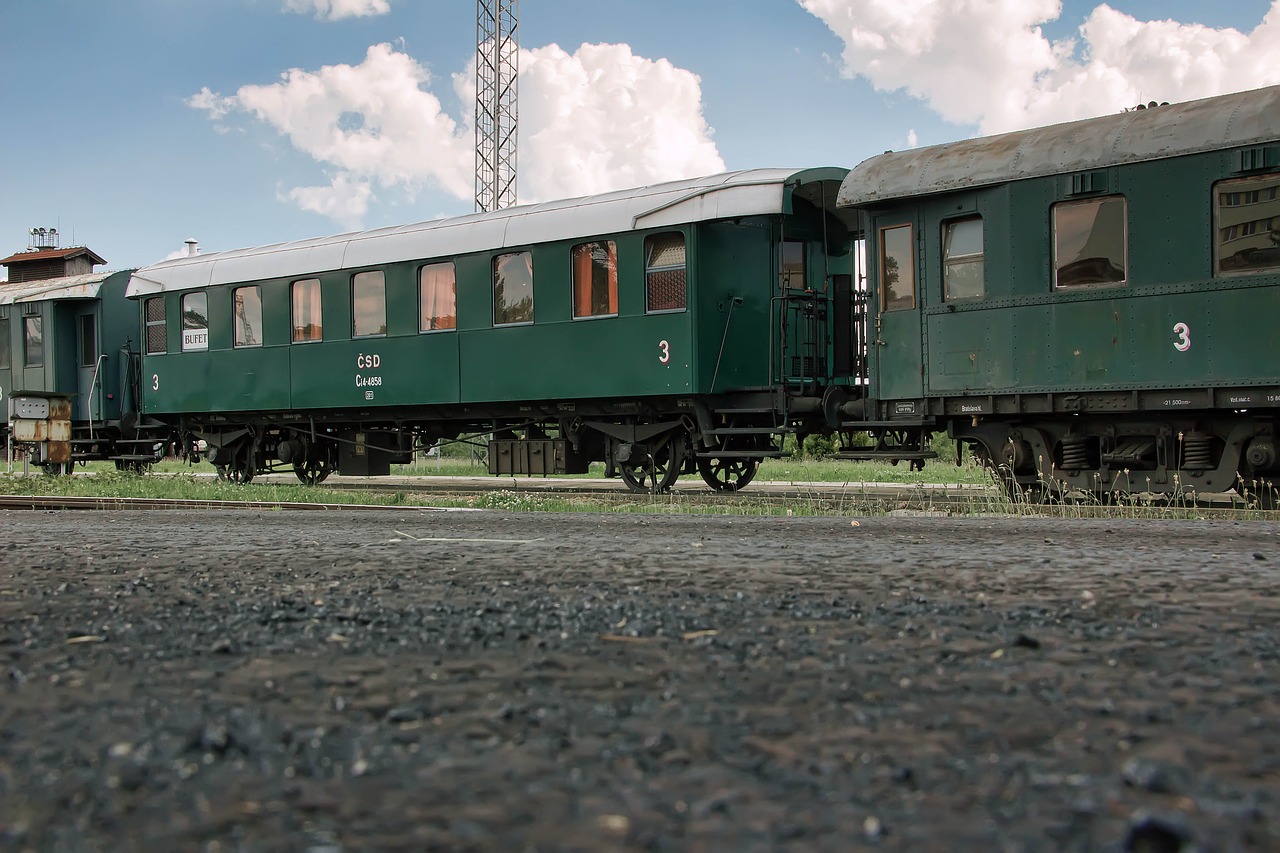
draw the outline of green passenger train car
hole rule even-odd
[[[292,469],[303,481],[318,481],[330,473],[381,474],[413,453],[461,437],[483,435],[494,474],[545,474],[584,471],[591,461],[603,461],[634,490],[664,490],[679,473],[698,470],[715,489],[745,486],[764,457],[779,455],[784,435],[825,429],[821,400],[828,387],[856,382],[857,329],[853,309],[853,235],[834,201],[846,169],[799,170],[756,170],[412,225],[170,260],[135,271],[128,290],[140,313],[144,412],[148,423],[174,425],[188,447],[199,447],[227,478],[246,481],[262,470]]]
[[[1274,340],[1280,309],[1280,86],[1180,104],[1149,105],[1122,114],[874,157],[850,171],[838,199],[841,210],[858,212],[867,237],[872,329],[867,357],[870,394],[837,399],[831,408],[837,428],[877,430],[883,446],[907,459],[924,459],[923,441],[932,431],[947,430],[1000,470],[1011,490],[1044,498],[1071,493],[1176,495],[1265,486],[1280,472],[1277,439],[1280,408],[1280,352]]]
[[[10,399],[26,395],[67,398],[70,402],[71,434],[55,443],[42,440],[22,449],[28,461],[34,461],[52,473],[69,473],[74,462],[134,455],[129,443],[139,441],[133,428],[137,420],[136,353],[136,307],[124,297],[131,271],[94,273],[8,284],[0,289],[0,407],[11,414]],[[11,437],[5,424],[5,445],[9,448]],[[152,456],[150,446],[139,458]]]

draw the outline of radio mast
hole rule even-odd
[[[517,30],[518,0],[477,0],[477,38],[476,61],[477,75],[475,175],[475,204],[477,212],[489,212],[516,204],[518,35]]]

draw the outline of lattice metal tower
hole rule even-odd
[[[486,212],[514,205],[516,200],[517,133],[518,117],[517,94],[518,59],[518,0],[477,0],[477,43],[476,58],[477,74],[475,180],[475,202],[477,211]]]

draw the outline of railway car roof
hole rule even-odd
[[[833,167],[804,170],[772,169],[747,170],[585,197],[514,207],[492,212],[306,240],[178,258],[143,267],[134,273],[126,292],[130,296],[199,288],[211,285],[306,275],[337,269],[364,267],[409,260],[443,258],[476,252],[734,217],[791,212],[794,197],[801,197],[833,212],[836,191],[847,170]]]
[[[875,156],[854,167],[843,183],[836,204],[842,208],[865,206],[888,200],[921,196],[1013,181],[1268,142],[1280,139],[1280,85],[1266,88],[1186,102],[1132,110],[1119,114]]]
[[[0,304],[9,304],[33,302],[57,299],[92,299],[98,296],[102,283],[114,273],[101,272],[0,285]]]

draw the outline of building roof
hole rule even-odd
[[[337,269],[354,268],[418,259],[446,258],[471,253],[702,221],[791,211],[794,196],[804,198],[835,213],[834,198],[845,169],[823,168],[806,170],[764,169],[734,172],[587,197],[514,207],[498,211],[327,237],[166,260],[135,271],[126,292],[131,296],[238,282],[309,275]]]
[[[101,272],[26,282],[12,283],[0,282],[0,305],[33,302],[57,299],[96,298],[104,281],[114,273]]]
[[[887,200],[953,191],[1017,180],[1155,160],[1227,148],[1274,142],[1280,138],[1280,85],[1200,100],[1133,110],[1118,114],[900,152],[889,152],[866,160],[853,169],[843,182],[837,204],[842,207],[859,207]]]
[[[15,264],[35,261],[50,260],[65,260],[84,255],[90,256],[95,264],[106,264],[105,260],[92,251],[85,247],[68,247],[33,250],[16,253],[6,258],[0,260],[0,265],[11,266]]]

